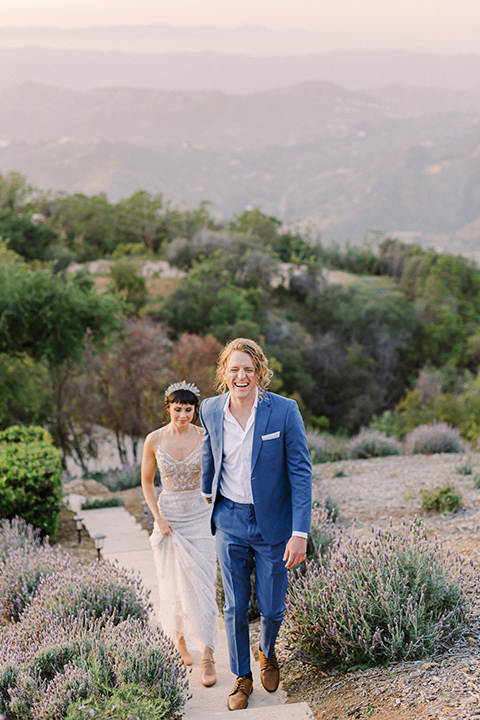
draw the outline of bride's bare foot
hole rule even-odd
[[[178,651],[182,659],[183,663],[187,666],[192,665],[193,660],[186,646],[185,640],[180,640],[178,643]]]
[[[217,679],[215,668],[215,662],[213,657],[203,657],[201,661],[201,682],[205,687],[209,687],[215,684]]]

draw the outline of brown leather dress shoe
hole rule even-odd
[[[253,682],[248,676],[241,676],[236,679],[234,686],[227,700],[227,705],[229,710],[239,710],[247,708],[249,696],[253,689]]]
[[[260,649],[258,645],[258,651],[260,663],[260,670],[261,680],[264,687],[268,692],[275,692],[279,686],[280,676],[279,667],[275,652],[274,651],[268,659]]]

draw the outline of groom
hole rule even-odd
[[[248,613],[251,590],[251,574],[255,568],[255,587],[261,618],[259,652],[262,683],[267,691],[274,692],[279,685],[279,670],[274,648],[277,635],[283,617],[288,579],[287,570],[305,560],[311,510],[311,466],[303,422],[296,401],[265,391],[273,374],[263,351],[254,340],[239,338],[229,342],[220,355],[217,370],[217,388],[226,394],[207,399],[201,404],[200,415],[205,431],[202,460],[202,493],[210,503],[213,499],[212,531],[215,535],[225,595],[224,615],[229,649],[230,666],[237,679],[228,698],[228,709],[235,710],[246,708],[253,687],[250,660]]]

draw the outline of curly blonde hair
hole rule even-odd
[[[246,338],[236,338],[228,343],[220,353],[217,364],[215,387],[220,393],[224,393],[227,388],[227,384],[224,378],[224,372],[226,368],[229,357],[235,351],[240,351],[249,354],[253,361],[257,384],[263,396],[271,381],[274,372],[268,367],[268,360],[262,348],[253,340]]]

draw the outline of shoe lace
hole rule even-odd
[[[277,658],[275,653],[274,653],[267,659],[266,660],[265,665],[265,669],[274,668],[272,669],[279,670],[279,666]]]
[[[248,695],[249,691],[250,680],[246,675],[241,677],[237,678],[234,689],[232,693],[233,694],[237,692],[241,691]]]

